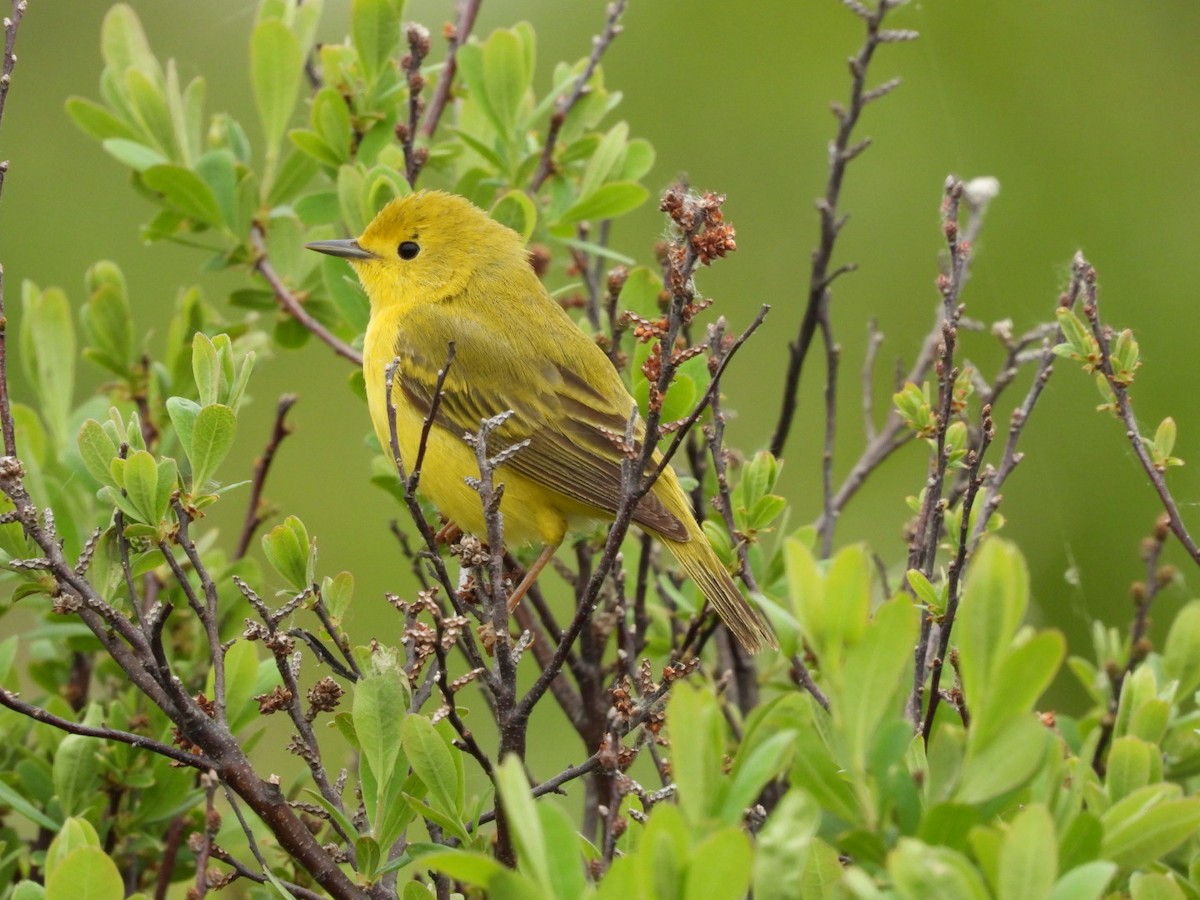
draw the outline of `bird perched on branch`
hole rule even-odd
[[[622,441],[637,406],[606,354],[573,323],[536,277],[521,238],[462,197],[425,190],[391,201],[357,239],[311,242],[307,248],[349,260],[369,297],[371,312],[364,345],[364,373],[371,417],[383,447],[390,446],[390,433],[385,372],[396,359],[393,395],[400,457],[411,472],[436,393],[439,399],[427,437],[419,488],[446,515],[466,531],[487,535],[481,496],[465,480],[480,475],[475,451],[463,438],[486,420],[510,410],[512,414],[487,437],[489,456],[528,442],[503,460],[492,477],[505,486],[500,507],[506,541],[513,543],[541,542],[543,550],[509,600],[510,612],[572,528],[593,520],[614,520],[622,498]],[[742,645],[750,651],[776,645],[772,634],[738,589],[701,530],[672,469],[668,466],[633,508],[632,521],[666,545]],[[452,343],[455,354],[439,393],[435,385]],[[639,421],[634,432],[638,445],[645,430]]]

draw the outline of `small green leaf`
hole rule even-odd
[[[324,87],[317,93],[312,102],[311,121],[314,130],[331,153],[334,159],[334,167],[351,160],[351,142],[354,134],[346,99],[336,90],[330,87]]]
[[[22,316],[19,339],[25,373],[36,392],[41,415],[56,446],[65,447],[68,440],[68,418],[72,405],[76,340],[67,297],[59,288],[38,289],[31,281],[22,283]]]
[[[200,405],[207,406],[217,403],[219,399],[221,376],[221,363],[213,340],[198,330],[192,338],[192,372],[198,392]]]
[[[351,572],[342,571],[332,578],[325,578],[322,583],[322,598],[327,611],[334,624],[339,624],[349,607],[353,595],[354,585],[354,578]]]
[[[1179,885],[1179,881],[1175,875],[1158,872],[1136,873],[1130,878],[1130,894],[1131,900],[1187,900],[1188,896]]]
[[[545,890],[550,890],[553,885],[550,873],[545,837],[542,826],[522,763],[514,754],[504,758],[496,773],[497,789],[509,822],[517,852],[519,868]]]
[[[606,134],[589,160],[580,182],[579,195],[582,200],[588,198],[606,182],[623,156],[628,138],[629,129],[626,122],[618,122]]]
[[[968,749],[955,799],[963,803],[980,803],[1002,795],[1028,782],[1036,773],[1042,763],[1050,741],[1049,733],[1036,717],[1031,714],[1016,719],[983,746],[969,738]]]
[[[899,896],[905,900],[987,900],[989,894],[981,877],[965,856],[946,847],[928,847],[911,838],[901,838],[896,847],[888,856],[887,867]]]
[[[520,107],[531,84],[532,74],[529,55],[523,45],[522,35],[515,29],[499,29],[490,35],[483,48],[483,80],[488,100],[488,106],[494,115],[500,135],[507,136],[515,134]]]
[[[94,803],[99,788],[100,760],[98,755],[101,745],[96,739],[80,735],[67,735],[60,743],[54,754],[53,769],[54,789],[64,815],[82,815]]]
[[[193,401],[182,397],[175,396],[167,399],[166,406],[171,420],[184,453],[190,459],[191,455],[192,437],[195,421],[200,411],[201,407]]]
[[[132,8],[123,2],[111,7],[104,17],[101,30],[101,45],[102,57],[108,67],[121,72],[133,66],[152,74],[158,70],[158,63],[152,53],[138,17]]]
[[[202,408],[196,417],[191,435],[189,459],[192,466],[192,489],[194,493],[201,493],[231,448],[235,439],[237,422],[234,412],[228,406],[213,404]]]
[[[1193,600],[1184,606],[1176,615],[1168,632],[1163,653],[1163,669],[1166,677],[1178,680],[1176,695],[1183,697],[1191,696],[1200,685],[1200,600]]]
[[[1012,544],[993,537],[985,540],[977,552],[968,573],[954,632],[959,649],[963,686],[969,703],[973,703],[975,697],[983,697],[996,683],[996,671],[1023,618],[1028,602],[1028,572],[1023,558]]]
[[[125,896],[124,882],[114,861],[99,847],[79,847],[64,857],[46,879],[46,900],[119,900]]]
[[[1102,855],[1126,869],[1136,869],[1158,859],[1195,834],[1200,825],[1200,797],[1177,798],[1177,786],[1159,783],[1151,785],[1134,792],[1108,809],[1102,816],[1104,831]]]
[[[712,833],[694,849],[681,894],[685,900],[740,900],[745,897],[750,884],[753,852],[749,837],[739,828],[727,828]]]
[[[492,218],[520,234],[523,242],[528,243],[536,227],[538,215],[533,202],[524,191],[513,190],[505,193],[497,200],[489,212]]]
[[[597,221],[621,216],[640,206],[649,196],[648,190],[637,182],[619,181],[606,184],[602,186],[589,196],[581,199],[563,213],[557,224],[574,223],[585,220]]]
[[[101,484],[118,487],[111,474],[111,461],[118,456],[119,449],[97,420],[89,419],[84,422],[79,434],[78,443],[81,458],[87,471]]]
[[[436,852],[419,856],[417,860],[421,867],[446,874],[452,878],[479,887],[487,887],[495,877],[505,870],[504,866],[486,854],[455,849],[445,849]]]
[[[180,214],[204,224],[220,228],[225,223],[225,219],[212,188],[196,173],[179,165],[154,165],[142,172],[143,181],[150,189],[161,194],[167,203]]]
[[[303,69],[303,54],[295,36],[281,20],[265,19],[255,26],[251,41],[251,73],[256,103],[268,148],[277,148],[292,114],[299,90]]]
[[[66,111],[79,128],[91,137],[99,141],[103,141],[112,138],[119,138],[136,143],[137,135],[128,125],[102,105],[81,97],[72,97],[67,100]]]
[[[1027,806],[1013,819],[1000,852],[998,873],[999,877],[998,894],[999,900],[1025,900],[1029,898],[1046,896],[1054,883],[1057,873],[1057,848],[1053,821],[1049,812],[1043,804],[1032,804]]]
[[[296,516],[289,516],[283,523],[275,527],[263,536],[262,543],[264,553],[272,567],[297,591],[304,591],[312,584],[312,550],[306,528]]]
[[[121,138],[114,137],[103,140],[101,146],[119,162],[139,172],[143,171],[151,167],[168,163],[167,157],[159,151],[140,142]]]
[[[402,5],[394,0],[354,0],[352,5],[351,22],[353,44],[358,56],[365,80],[369,86],[376,81],[382,68],[391,56],[399,40]]]
[[[221,215],[215,224],[224,224],[234,228],[239,221],[238,175],[235,158],[229,149],[217,149],[204,154],[196,162],[195,171],[211,190]]]
[[[158,507],[158,470],[156,461],[150,453],[144,450],[137,450],[125,460],[123,485],[132,508],[136,511],[138,521],[148,525],[157,525],[159,520],[156,514]]]
[[[457,801],[459,790],[455,765],[450,750],[427,717],[415,714],[405,716],[401,728],[401,741],[411,766],[426,788],[428,799],[432,806],[447,814],[456,816],[461,814]]]

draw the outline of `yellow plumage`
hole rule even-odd
[[[505,485],[501,508],[506,540],[512,543],[541,542],[547,549],[539,563],[544,564],[571,528],[590,520],[614,518],[620,490],[620,455],[605,431],[623,433],[636,405],[606,355],[576,327],[535,276],[520,237],[459,196],[426,190],[391,202],[356,241],[325,241],[308,246],[350,260],[370,300],[371,314],[364,345],[364,372],[371,417],[383,447],[390,443],[384,370],[399,357],[393,400],[402,462],[411,470],[438,376],[453,341],[456,355],[446,379],[423,461],[420,488],[441,511],[465,530],[484,536],[486,529],[479,496],[463,479],[479,475],[474,449],[463,440],[464,433],[478,431],[481,420],[510,409],[514,414],[488,439],[490,456],[524,439],[531,443],[498,468],[494,478]],[[751,650],[775,643],[769,631],[735,586],[697,524],[673,471],[669,467],[635,509],[634,521],[667,545],[742,644]]]

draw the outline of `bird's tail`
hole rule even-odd
[[[687,516],[689,540],[685,542],[667,539],[663,540],[686,573],[696,584],[715,609],[723,622],[746,650],[752,653],[760,650],[765,646],[778,649],[776,640],[763,619],[744,597],[721,562],[704,534],[692,518]]]

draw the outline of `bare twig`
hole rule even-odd
[[[1164,475],[1151,458],[1145,442],[1142,438],[1129,395],[1127,383],[1117,378],[1114,371],[1109,341],[1109,331],[1102,323],[1098,307],[1096,270],[1081,254],[1077,254],[1075,264],[1082,270],[1085,296],[1083,311],[1088,320],[1100,351],[1100,370],[1104,375],[1114,395],[1117,415],[1125,427],[1127,438],[1138,460],[1154,488],[1168,517],[1171,530],[1194,561],[1200,565],[1200,550],[1183,521],[1176,502],[1166,483]]]
[[[622,29],[619,21],[628,0],[616,0],[607,6],[605,24],[600,34],[594,37],[592,52],[584,69],[574,83],[571,92],[557,101],[544,144],[544,148],[537,168],[530,182],[529,192],[534,194],[554,171],[553,153],[556,147],[558,135],[569,113],[586,91],[587,85],[606,50]]]
[[[405,32],[409,50],[400,62],[408,88],[408,122],[396,128],[401,141],[405,162],[405,175],[410,187],[415,187],[417,178],[428,157],[428,149],[414,147],[419,119],[424,107],[423,91],[426,81],[421,73],[421,64],[430,51],[430,35],[425,27],[416,23],[408,23]]]
[[[255,461],[249,501],[243,527],[234,554],[234,560],[244,557],[255,532],[267,517],[262,507],[262,494],[270,468],[276,453],[283,439],[292,432],[285,422],[286,415],[298,399],[295,394],[283,394],[278,400],[274,424],[270,438],[261,456]]]
[[[251,244],[255,251],[256,256],[253,263],[254,270],[260,273],[271,287],[280,306],[310,332],[333,349],[335,353],[357,365],[362,366],[362,356],[360,352],[339,338],[331,332],[305,309],[299,297],[290,290],[275,271],[268,256],[263,232],[260,226],[256,224],[251,229]]]
[[[442,67],[432,101],[429,106],[421,130],[425,137],[432,137],[436,131],[442,115],[449,102],[453,83],[457,68],[457,50],[467,42],[483,0],[457,0],[458,16],[452,32],[449,36],[449,45],[445,62]]]
[[[20,699],[17,694],[0,688],[0,704],[14,711],[68,733],[105,740],[112,740],[150,751],[186,766],[204,771],[211,769],[215,763],[202,753],[190,753],[145,736],[106,727],[92,727],[66,719]]]
[[[797,339],[789,347],[789,362],[785,377],[780,414],[770,445],[770,452],[777,457],[782,456],[797,407],[797,395],[802,369],[818,325],[822,306],[828,302],[828,291],[832,281],[851,267],[843,266],[831,272],[830,267],[837,238],[847,218],[838,209],[847,165],[868,146],[868,142],[851,143],[853,132],[866,105],[893,89],[899,82],[894,80],[873,91],[866,89],[866,79],[874,52],[881,43],[894,41],[891,35],[904,35],[905,40],[917,37],[913,32],[885,32],[881,27],[886,15],[896,4],[890,0],[879,0],[873,10],[858,4],[851,7],[864,21],[866,34],[859,52],[849,60],[852,82],[848,108],[835,103],[833,110],[839,122],[838,132],[829,149],[829,174],[824,196],[817,203],[821,229],[819,244],[813,255],[806,308]]]

